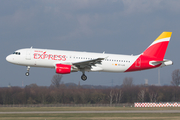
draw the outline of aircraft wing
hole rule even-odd
[[[73,62],[72,65],[73,65],[80,69],[87,69],[85,68],[89,69],[93,66],[95,66],[95,64],[101,64],[102,60],[107,59],[105,58],[97,58],[95,59],[89,60],[78,62]]]

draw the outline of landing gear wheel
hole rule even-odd
[[[25,74],[26,76],[30,76],[29,75],[30,66],[27,66],[27,72]]]
[[[81,77],[81,78],[84,82],[87,78],[87,77],[84,73]]]
[[[25,75],[28,76],[29,76],[29,72],[26,72]]]

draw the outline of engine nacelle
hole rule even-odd
[[[56,73],[61,74],[69,74],[71,71],[71,65],[61,64],[56,64],[55,70],[56,68]]]

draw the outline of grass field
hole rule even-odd
[[[0,120],[117,120],[121,119],[126,120],[132,120],[130,119],[139,120],[139,119],[146,120],[179,120],[180,118],[180,113],[64,113],[58,114],[60,113],[52,114],[41,114],[31,113],[29,114],[0,114]],[[153,110],[180,110],[180,108],[138,108],[124,107],[126,108],[120,107],[36,107],[38,108],[34,107],[30,108],[31,107],[1,107],[0,110],[0,112],[19,112],[38,111],[134,111],[139,110],[143,111],[148,110],[152,111]]]

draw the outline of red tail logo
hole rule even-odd
[[[126,72],[132,71],[136,71],[140,70],[149,69],[156,67],[158,67],[162,64],[160,63],[156,65],[154,65],[150,64],[151,61],[155,61],[157,62],[159,61],[163,61],[168,45],[172,32],[163,32],[147,49],[140,55],[139,56],[136,60],[130,67],[130,68],[127,69]],[[137,68],[137,64],[138,62],[138,66]]]

